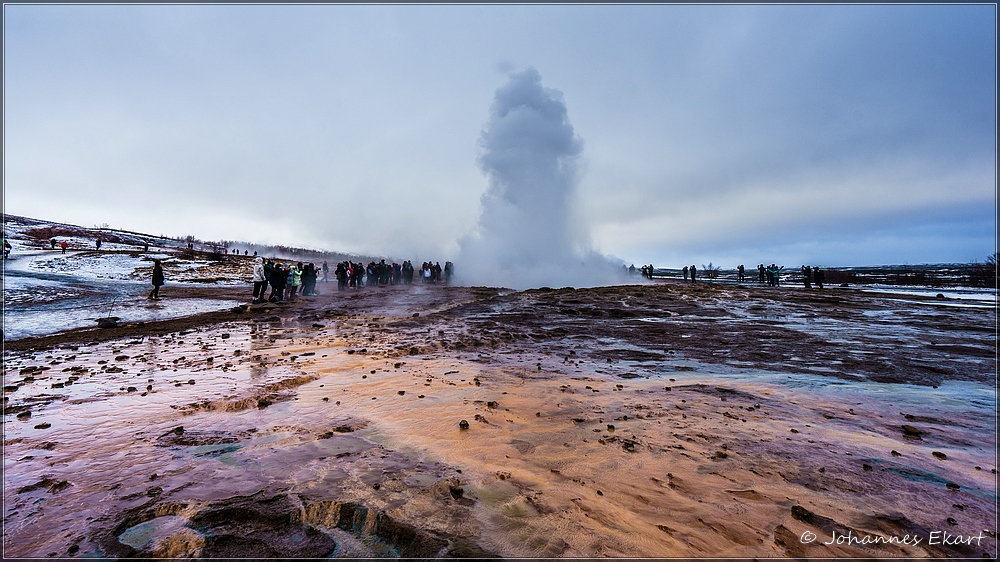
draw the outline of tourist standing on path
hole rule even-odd
[[[152,281],[153,289],[150,293],[148,298],[154,300],[159,300],[158,294],[160,286],[164,285],[165,281],[164,275],[160,260],[154,260],[154,266],[152,272]]]
[[[65,254],[68,247],[68,243],[66,241],[62,241],[60,244],[61,249],[63,254]]]
[[[803,277],[804,286],[807,290],[811,288],[810,276],[811,272],[810,266],[802,265],[801,270]]]
[[[324,283],[328,283],[328,277],[329,267],[326,260],[325,262],[324,260],[322,267],[323,277],[323,281]]]
[[[256,304],[264,301],[264,294],[267,284],[264,265],[262,256],[255,258],[255,264],[253,270],[253,276],[252,280],[253,284],[253,303]]]
[[[688,266],[684,266],[682,269],[683,276],[684,282],[687,282],[688,280],[689,269]]]
[[[813,267],[814,280],[818,287],[822,290],[825,279],[825,273],[817,266]]]
[[[97,238],[95,242],[97,252],[98,251],[100,251],[102,242],[100,238]]]
[[[3,249],[4,259],[9,259],[9,255],[11,251],[12,247],[4,235],[3,238]]]
[[[696,269],[695,265],[691,265],[690,267],[691,281],[692,284],[696,282]]]

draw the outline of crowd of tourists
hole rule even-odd
[[[316,294],[316,284],[321,271],[323,274],[323,280],[327,281],[329,268],[325,261],[321,269],[316,267],[313,263],[286,264],[269,260],[265,262],[262,257],[256,257],[252,276],[254,304],[265,301],[276,302],[294,299],[298,293],[305,296]],[[266,290],[270,284],[271,290],[270,295],[265,296]]]
[[[308,296],[317,295],[316,286],[317,282],[329,283],[330,268],[326,261],[318,268],[312,263],[282,264],[256,257],[253,275],[253,303],[276,302],[294,299],[297,294]],[[367,264],[344,261],[337,264],[333,271],[339,290],[356,289],[371,287],[412,284],[416,270],[409,260],[399,263],[388,263],[383,259],[377,263],[372,261]],[[454,265],[448,261],[442,269],[440,263],[424,262],[419,271],[419,279],[426,283],[449,282],[454,273]],[[265,296],[269,285],[271,289],[270,294]]]

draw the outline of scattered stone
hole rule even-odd
[[[67,550],[68,554],[72,555],[76,554],[79,550],[79,545],[74,544],[70,546]]]
[[[394,364],[394,368],[398,369],[402,367],[403,363],[401,362],[397,362],[395,363]]]
[[[380,489],[380,483],[377,483],[373,484],[373,489],[378,490]]]
[[[947,484],[946,482],[946,487],[950,490],[955,491],[959,491],[960,487],[957,483],[949,482]]]
[[[32,414],[31,411],[25,411],[17,414],[17,419],[25,419],[30,418]]]
[[[717,451],[714,456],[714,458],[719,459],[724,459],[728,457],[727,453],[723,451]]]
[[[405,393],[406,392],[401,390],[396,393],[401,396],[405,394]]]
[[[873,469],[873,467],[871,465],[867,464],[863,464],[862,469],[863,467],[863,471],[872,471]]]
[[[611,424],[607,424],[607,430],[610,432],[614,432],[615,430],[615,426]]]
[[[418,398],[425,398],[425,395],[421,395],[423,394],[419,395],[418,394]]]
[[[323,401],[328,402],[329,400],[329,398],[327,397],[323,397],[322,399]]]
[[[958,525],[958,521],[953,518],[949,517],[946,520],[949,525]]]
[[[893,450],[890,452],[892,456],[897,457],[902,456],[902,454],[895,450]]]
[[[127,386],[126,392],[136,392],[137,390],[137,388],[133,386],[129,386],[128,388]]]
[[[461,420],[459,423],[459,428],[462,430],[468,430],[470,426],[468,421],[466,420]]]
[[[129,356],[127,355],[119,355],[114,358],[117,361],[121,361],[129,359]]]
[[[463,497],[464,493],[464,489],[460,486],[454,485],[449,485],[449,491],[452,497],[457,500]]]
[[[47,429],[51,427],[51,424],[47,422],[43,422],[34,426],[35,429]]]
[[[933,451],[931,455],[940,460],[945,460],[947,459],[947,455],[945,453],[937,451]]]
[[[491,409],[495,409],[499,407],[499,406],[498,402],[494,401],[490,401],[488,402],[487,403],[487,408]]]
[[[191,379],[186,383],[190,385],[195,385],[195,379]]]
[[[146,495],[149,497],[154,497],[160,495],[163,491],[161,487],[155,486],[157,487],[152,487],[148,489],[147,488]]]
[[[596,492],[598,496],[602,496],[604,495],[602,491],[601,490],[597,490],[597,492]]]
[[[115,317],[108,317],[106,318],[101,318],[97,319],[98,328],[103,329],[107,329],[116,328],[119,318]]]
[[[901,428],[905,436],[920,438],[921,435],[925,432],[913,426],[904,424]]]

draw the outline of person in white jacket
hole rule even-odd
[[[262,257],[256,257],[253,272],[253,303],[259,303],[264,301],[265,293],[267,285],[267,280],[265,276],[264,266]]]

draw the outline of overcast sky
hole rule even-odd
[[[138,5],[4,5],[4,212],[88,226],[99,224],[151,233],[293,245],[443,262],[459,255],[461,239],[476,229],[489,180],[480,161],[493,98],[513,74],[534,68],[544,88],[559,91],[579,146],[570,217],[596,251],[633,263],[670,267],[692,264],[854,265],[981,261],[996,248],[996,8],[991,5],[606,6]]]

